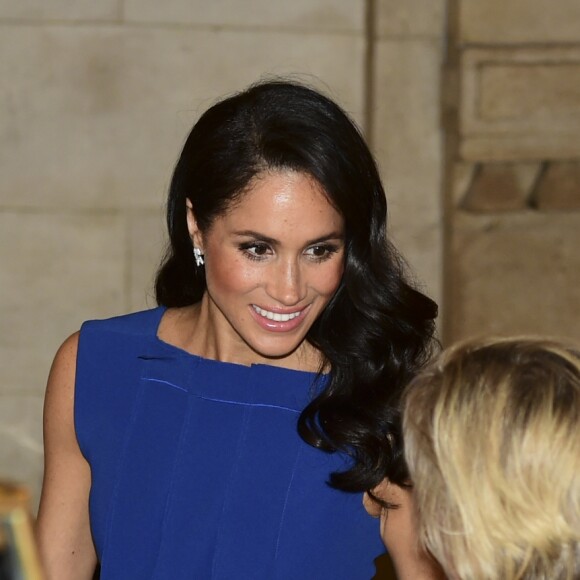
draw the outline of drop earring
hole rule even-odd
[[[194,259],[197,267],[200,267],[204,265],[204,256],[200,249],[200,248],[194,246],[193,249]]]

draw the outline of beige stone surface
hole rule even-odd
[[[381,38],[391,36],[409,37],[424,36],[442,38],[445,30],[446,0],[407,0],[403,3],[399,0],[376,0],[375,29],[377,36]]]
[[[375,103],[372,138],[385,183],[389,207],[391,232],[395,241],[410,263],[418,276],[426,285],[427,292],[439,302],[441,298],[442,274],[442,234],[441,230],[442,206],[441,182],[442,178],[442,136],[438,97],[441,61],[441,45],[438,41],[419,39],[415,40],[382,40],[377,43],[374,95]]]
[[[580,210],[580,161],[562,161],[547,164],[534,194],[534,204],[541,210]]]
[[[485,163],[478,166],[465,195],[460,202],[461,208],[470,211],[510,211],[524,209],[530,206],[533,190],[541,170],[541,163]]]
[[[85,20],[92,21],[113,20],[119,17],[120,0],[1,0],[0,5],[0,19],[50,20],[79,21]]]
[[[0,326],[3,330],[0,336],[0,379],[2,392],[28,393],[39,394],[43,392],[52,359],[58,347],[67,336],[78,329],[84,319],[117,314],[126,309],[125,290],[123,286],[125,261],[123,221],[116,214],[92,215],[69,213],[0,212],[0,262],[2,266],[0,290]]]
[[[443,241],[441,224],[436,222],[418,218],[414,220],[408,217],[399,220],[402,224],[391,228],[391,239],[402,254],[408,265],[411,278],[417,286],[423,292],[432,299],[436,301],[439,306],[439,324],[444,316],[442,295],[443,297],[442,261]],[[390,224],[397,220],[394,217]]]
[[[363,112],[363,40],[355,36],[323,35],[273,32],[165,29],[108,26],[94,27],[54,27],[11,26],[3,28],[0,37],[0,76],[5,82],[0,85],[0,99],[7,114],[0,116],[0,157],[3,161],[3,185],[0,191],[0,205],[15,207],[158,207],[163,200],[169,176],[184,138],[195,118],[221,95],[241,88],[267,74],[303,73],[301,78],[325,88],[360,120]]]
[[[475,163],[457,161],[450,166],[448,178],[448,195],[451,206],[449,211],[452,211],[453,207],[459,207],[465,198],[470,188],[479,165]]]
[[[529,211],[485,217],[476,217],[460,212],[456,215],[451,254],[452,266],[451,292],[447,310],[451,324],[448,341],[475,335],[537,333],[580,338],[580,213],[544,213]]]
[[[555,134],[544,134],[540,132],[536,134],[523,134],[497,131],[499,133],[482,136],[466,136],[459,145],[459,155],[460,159],[473,162],[480,161],[494,162],[532,160],[554,160],[580,157],[580,143],[577,134],[572,132]]]
[[[156,211],[148,211],[132,212],[128,219],[128,235],[129,293],[129,310],[135,311],[155,306],[154,278],[162,257],[167,240],[163,207]]]
[[[365,4],[364,0],[293,0],[289,2],[277,0],[256,0],[242,2],[235,0],[167,0],[161,2],[154,0],[124,0],[124,16],[127,21],[148,22],[168,22],[186,25],[239,26],[266,27],[321,31],[329,30],[336,31],[359,32],[363,29]]]
[[[580,3],[576,0],[459,0],[460,12],[460,38],[462,42],[498,44],[515,43],[577,43],[580,36]]]
[[[504,119],[520,120],[525,118],[527,122],[548,118],[552,122],[555,116],[563,120],[580,114],[580,59],[576,62],[521,64],[509,63],[505,64],[497,63],[482,65],[480,73],[480,96],[479,111],[482,119],[492,121]]]
[[[545,47],[541,48],[526,48],[468,49],[464,51],[460,64],[461,74],[460,133],[462,137],[461,152],[464,159],[471,160],[547,159],[580,155],[580,140],[578,136],[580,125],[580,48]]]
[[[0,478],[26,484],[32,495],[32,509],[36,511],[42,480],[43,459],[42,434],[42,418],[43,396],[24,396],[13,394],[0,394]]]

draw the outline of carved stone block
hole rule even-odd
[[[462,42],[494,44],[519,43],[562,43],[577,42],[580,37],[580,2],[573,0],[460,0],[460,37]]]
[[[378,37],[382,38],[391,36],[406,37],[441,37],[445,28],[446,0],[407,0],[403,3],[399,0],[379,0],[376,4],[376,13],[375,30]]]
[[[460,208],[471,211],[504,211],[525,209],[528,205],[532,191],[541,167],[540,163],[485,163],[477,166],[464,196],[460,202]]]
[[[564,161],[547,164],[538,183],[534,196],[534,205],[541,210],[580,210],[580,162],[576,161]]]
[[[460,156],[465,160],[482,161],[559,159],[580,156],[580,48],[540,48],[466,49],[462,55],[460,67],[460,89],[461,101],[459,107]]]
[[[165,0],[161,2],[157,0],[124,0],[124,14],[127,21],[162,23],[175,23],[182,25],[245,27],[278,28],[326,32],[337,31],[350,33],[363,31],[365,6],[364,0],[294,0],[287,2],[274,2],[270,0],[253,0],[249,2],[234,0]]]
[[[120,15],[119,4],[118,0],[100,0],[96,2],[92,0],[48,0],[1,0],[0,5],[0,18],[36,21],[43,20],[88,21],[109,21],[117,19]]]
[[[575,213],[545,213],[528,211],[485,216],[456,212],[450,247],[450,273],[448,301],[446,309],[449,325],[447,331],[447,337],[456,340],[476,335],[533,333],[580,338],[580,242],[580,215]]]

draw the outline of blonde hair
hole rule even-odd
[[[439,561],[450,576],[464,580],[496,579],[509,580],[568,580],[580,578],[580,352],[559,342],[533,338],[473,340],[446,350],[409,385],[405,393],[403,423],[406,459],[414,486],[421,542]]]

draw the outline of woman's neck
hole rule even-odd
[[[283,357],[277,358],[266,357],[252,349],[235,331],[221,313],[215,313],[207,300],[202,299],[199,303],[185,307],[168,309],[163,316],[158,333],[160,339],[192,354],[205,358],[249,366],[253,364],[263,364],[304,371],[316,372],[320,370],[322,359],[320,352],[304,340],[294,351]]]

